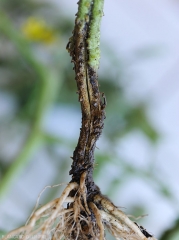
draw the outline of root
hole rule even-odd
[[[70,197],[68,197],[69,194],[72,189],[74,190],[78,188],[80,186],[76,183],[69,183],[65,189],[62,193],[61,197],[54,200],[48,203],[40,208],[36,211],[35,212],[33,211],[30,217],[25,226],[22,227],[12,231],[2,238],[2,240],[10,239],[14,237],[18,239],[18,235],[22,240],[35,238],[37,239],[41,239],[45,237],[45,239],[51,239],[51,235],[53,234],[53,229],[55,229],[58,222],[64,222],[64,218],[65,220],[67,213],[68,215],[74,210],[72,209],[64,209],[62,205],[66,202],[70,203],[74,201],[74,198]]]
[[[141,240],[141,236],[140,238],[135,232],[131,231],[131,229],[129,227],[122,223],[117,219],[113,216],[101,210],[100,209],[100,213],[102,218],[105,223],[106,226],[111,234],[117,239],[124,239],[137,240]],[[144,239],[146,239],[145,237]]]
[[[106,198],[100,195],[96,195],[95,198],[95,200],[96,202],[101,204],[105,212],[109,212],[111,216],[114,216],[116,220],[120,220],[121,223],[125,224],[125,226],[132,230],[137,236],[138,234],[138,238],[135,239],[147,240],[147,239],[140,230],[137,225],[128,218],[126,214],[125,214],[120,210],[116,207],[115,207],[113,203],[111,202]]]
[[[80,190],[83,197],[85,207],[88,214],[90,215],[91,213],[88,207],[86,199],[86,191],[87,193],[85,182],[86,177],[87,173],[85,172],[83,173],[82,174],[80,180]]]
[[[101,195],[96,195],[94,199],[94,202],[98,205],[100,204],[103,209],[104,210],[100,210],[101,217],[107,228],[116,239],[123,240],[127,239],[130,240],[158,240],[151,235],[151,237],[146,237],[141,230],[137,224],[129,219],[127,215],[119,209],[109,200],[103,196]]]
[[[89,205],[93,212],[96,218],[96,221],[99,228],[100,232],[99,240],[103,240],[104,238],[104,226],[102,222],[101,215],[99,210],[94,203],[93,204],[91,201]]]
[[[149,215],[147,214],[143,214],[145,215],[141,215],[137,217],[136,217],[132,215],[126,215],[130,218],[133,218],[134,220],[138,220],[147,216]]]
[[[41,196],[46,189],[49,188],[54,188],[62,185],[66,183],[60,183],[62,184],[51,185],[44,187],[44,188],[40,193],[38,196],[35,207],[34,208],[26,223],[26,225],[27,225],[29,221],[35,212],[39,204],[39,199],[40,201]]]
[[[49,224],[51,224],[51,221],[56,218],[56,217],[61,209],[62,205],[65,201],[67,197],[72,189],[76,189],[78,186],[78,184],[76,183],[69,183],[65,190],[63,192],[60,198],[59,199],[58,203],[56,204],[56,208],[52,215],[51,216],[45,223],[42,229],[42,235],[40,239],[41,240],[43,239],[43,235],[45,235],[45,233],[48,229]]]
[[[87,193],[85,181],[86,181],[86,171],[81,176],[79,185],[75,182],[69,183],[62,193],[60,197],[37,209],[39,199],[42,193],[39,196],[35,207],[25,226],[12,231],[2,238],[2,240],[12,239],[13,238],[25,240],[27,239],[31,240],[35,239],[44,240],[105,240],[105,227],[116,239],[123,240],[157,240],[149,234],[147,237],[143,234],[146,230],[129,219],[127,215],[120,210],[111,202],[103,196],[99,194],[95,196],[93,201],[87,202]],[[75,191],[73,195],[75,197],[69,197],[71,191]],[[62,206],[66,202],[67,207]]]

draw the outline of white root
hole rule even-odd
[[[40,193],[38,196],[35,206],[33,210],[26,223],[26,225],[27,225],[29,221],[35,212],[39,204],[39,199],[40,201],[41,196],[46,189],[49,188],[54,188],[65,184],[66,183],[61,183],[59,184],[53,185],[49,185],[45,187],[44,188]],[[67,183],[66,184],[67,186]]]
[[[74,202],[73,206],[74,216],[74,222],[78,222],[78,218],[80,214],[80,207],[79,198],[77,198]]]
[[[84,204],[87,212],[89,216],[91,213],[88,207],[86,199],[86,194],[87,190],[86,192],[86,187],[85,183],[87,172],[83,172],[80,179],[80,190],[84,200]]]
[[[128,227],[124,224],[120,222],[121,221],[117,219],[113,216],[106,212],[102,210],[100,210],[101,218],[102,216],[103,222],[104,222],[108,229],[116,239],[123,239],[137,240],[141,240],[141,238]]]
[[[27,229],[27,226],[22,226],[24,227],[21,227],[17,229],[11,231],[2,238],[1,240],[5,240],[13,238],[13,236],[15,236],[23,232]]]
[[[103,240],[104,238],[104,226],[102,222],[101,215],[99,210],[94,203],[90,202],[89,205],[93,212],[95,216],[97,224],[99,228],[100,232],[99,240]]]
[[[136,217],[132,215],[127,215],[128,218],[132,218],[136,220],[138,220],[147,216],[149,215],[147,214],[143,214],[145,215],[141,215],[137,217]]]
[[[43,236],[47,230],[49,223],[50,225],[51,220],[55,218],[57,216],[58,212],[60,209],[62,205],[65,201],[65,200],[68,196],[70,192],[72,189],[76,189],[79,185],[75,182],[71,183],[70,182],[62,193],[61,197],[60,197],[58,202],[56,206],[56,209],[46,223],[43,228],[42,233],[40,240],[44,239],[43,238]]]
[[[139,236],[141,240],[148,240],[140,230],[135,223],[130,220],[127,216],[126,214],[125,214],[120,210],[116,207],[114,205],[111,201],[106,198],[100,195],[96,195],[94,200],[96,201],[94,202],[100,202],[100,203],[104,209],[112,215],[117,219],[118,219],[131,229]]]
[[[101,215],[101,217],[103,220],[103,221],[115,226],[118,230],[119,228],[119,231],[123,231],[124,232],[129,231],[129,228],[126,226],[122,224],[121,223],[120,221],[113,216],[102,210],[99,210]]]
[[[69,194],[72,189],[76,189],[80,186],[76,183],[69,183],[68,185],[63,192],[60,198],[58,198],[48,203],[40,208],[36,211],[35,210],[37,207],[39,200],[40,197],[44,190],[48,187],[54,187],[52,186],[47,186],[40,194],[38,198],[34,209],[27,222],[25,226],[21,227],[10,232],[3,237],[2,240],[10,239],[14,236],[18,237],[16,236],[20,235],[21,240],[25,240],[28,236],[28,239],[36,234],[41,232],[41,234],[42,238],[47,230],[51,232],[53,230],[47,228],[52,226],[51,225],[52,220],[56,219],[64,215],[73,211],[72,209],[67,209],[65,210],[61,209],[64,202],[66,202],[70,203],[74,201],[74,197],[68,197]],[[38,220],[42,221],[43,219],[42,218],[48,216],[47,220],[45,220],[37,229],[36,225]]]
[[[42,240],[63,240],[67,239],[70,240],[74,239],[76,240],[80,239],[87,240],[90,233],[91,239],[98,240],[105,240],[105,226],[117,240],[158,240],[153,237],[146,238],[143,234],[138,226],[128,218],[128,216],[116,207],[108,199],[101,195],[96,195],[93,202],[87,203],[87,193],[85,181],[87,173],[85,171],[81,176],[79,185],[75,182],[69,183],[62,193],[60,197],[37,209],[40,197],[43,192],[48,186],[41,192],[38,198],[34,209],[25,226],[12,231],[2,238],[2,240],[12,239],[14,235],[17,239],[18,235],[22,240],[30,239],[29,240],[35,239]],[[74,197],[69,197],[71,190],[75,190]],[[64,202],[68,203],[68,207],[63,206]]]
[[[35,223],[38,219],[39,218],[40,218],[42,213],[43,213],[48,209],[53,208],[51,207],[55,207],[56,203],[57,204],[59,200],[58,198],[54,200],[43,206],[35,212],[29,220],[28,226],[29,226],[33,227]]]

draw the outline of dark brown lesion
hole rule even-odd
[[[94,157],[94,153],[96,145],[96,142],[100,136],[104,125],[106,100],[104,93],[101,94],[99,90],[97,69],[89,65],[88,39],[90,39],[89,33],[91,18],[90,7],[88,17],[82,20],[80,20],[77,15],[73,35],[67,47],[72,59],[73,64],[74,62],[75,78],[77,85],[82,115],[82,122],[79,139],[72,158],[73,160],[71,167],[70,173],[72,177],[71,183],[76,182],[80,187],[69,192],[69,195],[78,199],[78,203],[75,201],[67,206],[74,209],[74,216],[79,216],[71,221],[74,223],[76,227],[73,231],[72,239],[94,239],[93,234],[97,236],[99,231],[100,235],[99,239],[104,239],[104,224],[109,223],[111,231],[116,231],[116,233],[120,234],[116,229],[117,227],[116,222],[123,227],[121,236],[129,236],[130,234],[137,235],[137,239],[146,239],[146,230],[144,233],[143,229],[139,228],[121,211],[107,198],[101,194],[100,190],[93,181]],[[80,215],[89,220],[89,222],[80,222],[79,217]],[[77,232],[78,224],[80,225],[80,232]],[[104,214],[104,219],[102,219],[101,212]],[[88,228],[91,226],[98,226],[94,228]],[[110,221],[114,221],[112,226]],[[96,218],[99,214],[100,218]]]
[[[79,96],[79,100],[81,105],[82,117],[82,123],[79,137],[77,146],[73,154],[73,160],[70,172],[70,175],[72,175],[72,182],[76,182],[79,183],[81,174],[85,171],[87,172],[86,181],[87,193],[87,197],[91,198],[94,194],[99,193],[99,188],[95,184],[93,180],[94,158],[94,151],[96,146],[96,142],[100,135],[101,135],[104,123],[105,115],[104,109],[105,105],[101,100],[101,95],[99,90],[98,81],[98,75],[96,70],[91,67],[88,63],[88,59],[87,40],[89,36],[90,20],[90,11],[87,17],[85,22],[80,22],[77,16],[75,26],[72,37],[68,43],[67,48],[72,58],[72,62],[74,63],[75,78],[77,85]]]

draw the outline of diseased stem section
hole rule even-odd
[[[79,100],[81,104],[82,118],[82,124],[78,143],[73,155],[73,161],[70,173],[72,176],[72,181],[75,181],[79,183],[80,176],[85,171],[87,172],[86,183],[87,189],[90,194],[99,192],[98,187],[94,183],[92,175],[93,174],[94,156],[94,151],[97,139],[98,139],[102,131],[104,118],[105,118],[104,110],[105,104],[102,103],[98,85],[98,78],[97,71],[99,67],[99,57],[100,53],[99,51],[100,25],[103,9],[103,0],[82,0],[78,2],[79,6],[74,29],[73,34],[67,46],[71,56],[74,63],[74,67],[79,96]]]
[[[97,71],[99,67],[99,63],[100,51],[99,52],[100,24],[103,10],[103,0],[80,0],[73,35],[68,44],[67,48],[70,53],[74,67],[79,96],[79,100],[81,104],[82,118],[82,125],[79,138],[78,143],[73,155],[73,161],[70,173],[72,175],[72,179],[62,193],[60,197],[50,202],[36,210],[37,204],[25,226],[15,230],[4,236],[2,240],[10,239],[13,236],[19,235],[19,239],[25,240],[27,238],[30,240],[37,238],[41,240],[45,239],[50,240],[62,240],[66,239],[71,240],[105,240],[105,230],[108,229],[117,240],[157,240],[141,226],[130,220],[126,214],[119,209],[107,198],[101,194],[99,189],[94,183],[93,178],[94,152],[97,140],[102,132],[105,115],[104,110],[106,102],[102,103],[98,85],[98,78]]]

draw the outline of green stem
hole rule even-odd
[[[99,67],[100,57],[100,29],[101,19],[103,15],[103,10],[104,0],[94,0],[91,15],[91,19],[90,23],[89,36],[87,40],[88,45],[89,57],[88,62],[89,66],[97,71]]]
[[[80,25],[84,25],[86,23],[88,15],[89,15],[89,10],[91,7],[92,1],[90,0],[80,0],[78,4],[79,4],[79,6],[77,14],[77,18],[79,19],[82,24]]]
[[[51,102],[52,89],[54,80],[54,76],[48,72],[47,68],[38,62],[33,55],[28,42],[12,25],[5,13],[0,10],[0,31],[4,33],[14,44],[16,48],[26,62],[33,68],[37,75],[39,81],[40,87],[40,91],[38,96],[36,110],[34,111],[34,115],[32,125],[30,130],[30,134],[28,136],[26,141],[19,154],[16,158],[12,163],[3,177],[0,183],[0,200],[4,196],[10,186],[15,178],[22,170],[30,159],[30,155],[37,149],[40,143],[42,143],[43,139],[41,132],[41,125],[44,114],[46,112],[47,106]]]

